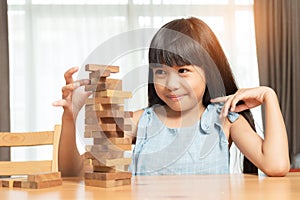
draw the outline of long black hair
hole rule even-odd
[[[152,39],[149,50],[149,62],[148,93],[148,105],[151,106],[155,104],[166,105],[158,96],[155,90],[153,82],[153,73],[151,68],[161,65],[174,66],[195,65],[202,68],[204,70],[206,81],[206,87],[202,101],[204,106],[207,107],[210,103],[210,99],[221,96],[225,96],[233,94],[238,90],[238,88],[233,76],[229,63],[221,46],[216,36],[206,23],[197,18],[192,17],[187,19],[178,19],[170,22],[161,27]],[[243,173],[257,173],[257,169],[245,156],[243,166],[244,164]],[[246,119],[255,132],[255,126],[253,117],[250,110],[246,110],[239,113]]]

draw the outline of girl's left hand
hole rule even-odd
[[[253,88],[238,89],[237,92],[231,95],[222,97],[218,97],[214,99],[210,99],[212,103],[220,102],[224,102],[224,105],[221,112],[220,116],[226,117],[227,116],[229,111],[232,112],[239,112],[256,107],[266,102],[267,98],[270,97],[275,97],[277,98],[276,94],[273,89],[272,89],[268,87],[263,86],[259,87]],[[236,104],[240,101],[243,101],[243,103],[238,105]]]

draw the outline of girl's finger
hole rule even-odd
[[[237,103],[241,100],[240,95],[236,94],[238,95],[235,95],[231,102],[230,109],[231,112],[234,112],[236,108]]]
[[[232,99],[234,98],[234,95],[229,95],[231,96],[227,96],[226,101],[223,106],[222,111],[222,116],[225,117],[228,115],[228,112],[231,106]]]
[[[80,82],[74,82],[69,84],[68,84],[63,87],[62,88],[62,92],[64,93],[66,91],[73,91],[77,88],[80,87]]]
[[[239,112],[249,109],[248,106],[244,105],[246,104],[242,104],[237,106],[236,106],[235,110],[232,112]]]
[[[67,105],[67,101],[63,99],[56,101],[52,103],[52,105],[57,107],[58,106],[62,106],[62,107]]]
[[[66,91],[71,92],[69,91],[73,91],[81,86],[87,85],[91,82],[90,81],[89,79],[83,79],[76,81],[72,83],[66,85],[62,88],[62,92],[65,93]]]
[[[80,84],[80,86],[82,86],[90,84],[90,79],[82,79],[75,82],[79,82]]]
[[[223,96],[221,97],[217,97],[213,99],[209,100],[213,103],[222,102],[225,102],[228,98],[228,96]]]
[[[72,75],[78,71],[79,67],[73,67],[71,68],[65,72],[64,77],[67,85],[68,84],[69,84],[73,82],[73,78]]]

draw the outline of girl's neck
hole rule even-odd
[[[194,125],[195,123],[199,121],[205,109],[205,108],[202,104],[198,106],[200,107],[195,107],[192,109],[184,111],[175,111],[165,105],[156,108],[155,111],[160,120],[168,127],[173,128],[186,127]]]

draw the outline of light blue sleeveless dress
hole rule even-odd
[[[166,127],[154,112],[154,107],[150,107],[145,109],[139,121],[136,144],[133,151],[132,159],[132,163],[129,169],[131,170],[133,175],[160,175],[183,174],[229,174],[229,152],[228,141],[222,129],[221,121],[219,115],[223,105],[218,103],[208,105],[199,121],[192,126],[179,128],[170,128]],[[240,115],[232,112],[228,114],[229,121],[234,122]]]

